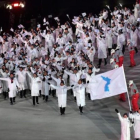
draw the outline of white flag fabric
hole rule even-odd
[[[106,72],[95,76],[95,83],[91,83],[88,85],[92,88],[90,89],[91,91],[91,98],[92,100],[101,99],[117,95],[123,93],[127,92],[127,88],[126,81],[124,73],[124,70],[123,65],[122,67]]]

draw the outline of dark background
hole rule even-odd
[[[69,14],[71,18],[75,15],[75,16],[78,15],[83,12],[87,12],[87,13],[91,12],[94,14],[98,14],[100,10],[106,6],[104,5],[110,5],[110,6],[112,10],[114,6],[119,5],[119,3],[122,3],[124,7],[125,6],[132,8],[134,3],[135,3],[135,0],[83,0],[68,0],[70,1],[64,0],[25,0],[26,4],[26,5],[24,9],[18,8],[16,8],[12,10],[7,10],[5,7],[1,6],[0,9],[0,27],[3,27],[3,29],[7,29],[7,30],[11,27],[16,27],[19,23],[23,23],[25,26],[29,27],[31,24],[31,19],[37,19],[37,21],[43,20],[42,19],[42,18],[50,14],[51,14],[54,16],[59,16],[62,22],[66,21],[67,19],[66,14]],[[9,2],[7,1],[13,2],[17,2],[14,0],[5,0],[5,2]]]

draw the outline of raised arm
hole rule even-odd
[[[8,81],[10,79],[8,78],[0,78],[0,80],[4,81]]]

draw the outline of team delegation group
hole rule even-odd
[[[49,95],[57,97],[61,115],[65,115],[65,109],[67,105],[67,91],[69,90],[73,95],[81,114],[83,113],[83,108],[85,105],[85,96],[86,94],[90,101],[91,87],[94,82],[93,80],[96,72],[99,72],[102,65],[102,60],[104,60],[104,65],[107,65],[109,57],[112,69],[114,69],[122,66],[125,55],[125,49],[128,49],[130,56],[130,67],[136,66],[134,58],[135,53],[138,53],[138,47],[140,44],[140,6],[137,0],[132,10],[124,6],[116,6],[112,12],[110,7],[105,8],[100,12],[99,17],[84,13],[78,16],[75,16],[72,20],[67,14],[68,20],[63,26],[61,23],[59,18],[55,16],[54,20],[57,24],[57,28],[50,24],[49,19],[45,18],[43,20],[43,24],[38,24],[36,29],[27,30],[23,25],[19,25],[17,29],[10,28],[9,33],[3,33],[0,37],[0,90],[5,100],[9,96],[11,106],[15,102],[17,90],[21,98],[26,96],[27,90],[30,90],[33,101],[33,105],[40,103],[38,97],[41,95],[44,101],[48,102]],[[121,140],[130,140],[130,128],[133,124],[135,132],[135,138],[138,140],[140,137],[140,110],[138,105],[139,93],[137,88],[133,80],[130,80],[128,84],[131,91],[132,102],[131,100],[133,110],[130,113],[129,118],[132,120],[130,121],[125,113],[122,117],[117,109],[114,110],[118,113],[118,115],[121,122],[122,131]],[[124,92],[120,96],[120,101],[125,102],[126,98]],[[98,61],[98,65],[95,64],[94,59],[97,55]],[[75,28],[75,32],[73,32],[73,25]]]

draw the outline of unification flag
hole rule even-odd
[[[96,82],[92,83],[91,83],[87,86],[90,86],[91,96],[91,98],[92,100],[101,99],[117,95],[123,93],[127,92],[127,88],[126,81],[124,73],[124,70],[123,65],[122,67],[106,72],[95,76],[95,80],[94,81]]]

